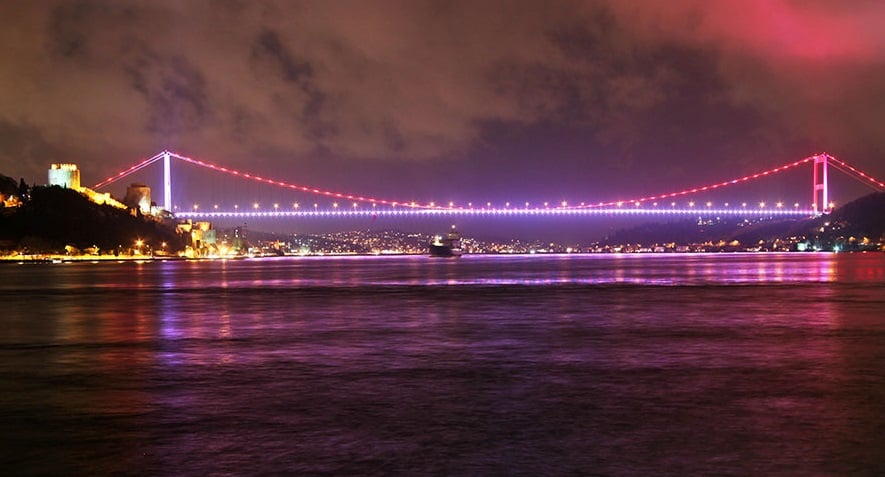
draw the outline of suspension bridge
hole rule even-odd
[[[417,216],[583,216],[590,215],[603,216],[622,215],[681,216],[806,217],[828,213],[833,207],[829,190],[830,167],[876,191],[885,191],[885,183],[865,172],[827,153],[816,154],[773,168],[726,180],[653,195],[605,201],[572,203],[568,201],[533,203],[508,203],[474,202],[437,204],[375,197],[329,190],[270,178],[165,150],[93,185],[93,190],[99,190],[132,175],[153,164],[163,161],[163,208],[181,218],[204,219],[239,218],[287,218]],[[320,207],[319,201],[308,206],[294,201],[290,208],[274,203],[272,208],[260,208],[258,203],[247,206],[224,210],[217,205],[202,208],[195,204],[190,208],[175,206],[172,195],[172,160],[192,165],[212,172],[273,188],[332,200],[330,206]],[[704,194],[773,176],[811,165],[811,202],[744,202],[734,203],[691,200]]]

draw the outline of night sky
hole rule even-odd
[[[219,0],[215,1],[65,1],[3,2],[0,7],[0,172],[42,184],[50,162],[78,162],[86,186],[166,148],[201,159],[313,187],[397,200],[444,201],[599,201],[662,192],[728,179],[827,151],[882,179],[885,169],[885,1],[752,0],[542,1],[293,1],[263,2]],[[811,167],[796,179],[810,197]]]

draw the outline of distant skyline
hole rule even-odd
[[[49,162],[78,162],[87,186],[163,149],[297,183],[367,195],[422,200],[605,200],[673,190],[750,173],[826,150],[881,178],[885,175],[885,2],[754,0],[732,1],[404,1],[258,2],[218,1],[60,1],[6,2],[0,6],[0,38],[7,49],[0,67],[0,172],[42,184]]]

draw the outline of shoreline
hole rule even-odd
[[[298,258],[322,258],[395,256],[425,256],[432,259],[428,254],[418,253],[386,254],[376,254],[340,253],[342,254],[272,255],[217,257],[150,256],[116,256],[112,255],[90,256],[73,256],[50,254],[16,255],[0,257],[0,264],[40,264],[118,262],[153,262],[176,261],[205,261],[261,259]],[[870,251],[844,251],[840,252],[826,251],[701,251],[675,252],[582,252],[560,253],[481,253],[465,254],[462,256],[553,256],[557,255],[572,256],[635,255],[673,255],[754,254],[827,254],[850,253],[882,253],[882,251],[872,250]]]

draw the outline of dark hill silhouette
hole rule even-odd
[[[862,197],[834,210],[831,214],[817,218],[814,225],[819,227],[828,222],[832,224],[839,224],[843,234],[861,237],[879,238],[885,236],[885,192],[880,192]]]
[[[96,246],[106,252],[131,248],[137,239],[141,239],[145,245],[158,249],[164,241],[168,250],[173,251],[183,249],[183,240],[175,231],[174,226],[160,223],[145,217],[134,216],[127,211],[107,205],[97,205],[75,191],[56,186],[46,187],[35,186],[31,191],[29,199],[20,207],[5,209],[0,214],[0,240],[5,248],[24,249],[30,252],[62,252],[68,245],[81,249]]]
[[[826,243],[835,243],[854,237],[859,240],[865,237],[875,241],[885,239],[885,192],[867,195],[836,209],[831,213],[814,218],[780,219],[749,223],[734,218],[708,223],[699,224],[696,220],[686,220],[667,223],[650,223],[617,232],[602,243],[611,245],[638,243],[646,245],[670,243],[685,244],[736,240],[742,244],[755,244],[761,241],[772,242],[777,239],[785,240],[794,237],[803,237]]]

